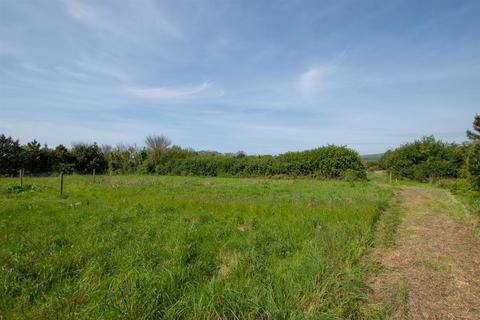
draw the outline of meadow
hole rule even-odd
[[[368,293],[366,264],[363,258],[372,243],[375,223],[392,194],[392,189],[366,181],[352,182],[299,179],[256,179],[144,176],[98,176],[95,181],[89,176],[65,175],[65,190],[62,197],[58,191],[58,177],[26,178],[24,183],[32,187],[22,192],[13,187],[18,179],[4,178],[0,179],[0,319],[68,318],[73,319],[311,319],[362,318],[362,305]]]

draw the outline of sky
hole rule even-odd
[[[228,152],[242,150],[250,154],[276,154],[288,151],[311,149],[328,144],[345,145],[363,154],[378,153],[426,135],[432,135],[448,142],[462,142],[475,114],[480,111],[480,1],[442,0],[334,1],[178,0],[171,1],[155,0],[90,1],[82,0],[0,0],[0,132],[19,139],[23,143],[36,139],[51,146],[79,142],[96,142],[100,145],[121,143],[143,145],[145,136],[152,134],[164,134],[181,147]]]

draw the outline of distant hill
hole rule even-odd
[[[379,153],[377,154],[372,154],[362,155],[360,156],[362,161],[365,162],[371,162],[378,161],[381,157],[383,154],[384,153]]]

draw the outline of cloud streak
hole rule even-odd
[[[81,59],[76,62],[77,66],[81,68],[84,72],[107,76],[115,79],[121,81],[126,81],[130,78],[128,74],[122,70],[108,64],[104,63],[100,63],[90,59]]]
[[[64,5],[67,12],[71,17],[89,27],[109,32],[117,36],[128,38],[131,40],[137,40],[147,34],[156,33],[160,33],[169,37],[179,39],[183,37],[178,27],[169,21],[160,9],[155,1],[149,0],[123,1],[119,3],[122,5],[112,4],[107,8],[97,5],[93,5],[85,1],[75,0],[63,0]]]
[[[194,86],[190,85],[191,86],[167,87],[127,87],[125,91],[129,94],[140,98],[152,100],[176,100],[194,98],[212,98],[224,96],[224,92],[221,90],[215,90],[211,84],[207,82],[202,83]]]
[[[299,91],[304,97],[311,98],[319,94],[328,84],[329,77],[335,73],[335,69],[329,66],[318,65],[308,69],[300,75],[296,83],[296,86]]]

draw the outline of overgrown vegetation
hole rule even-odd
[[[391,195],[389,190],[368,182],[345,183],[340,181],[248,179],[139,176],[101,176],[93,183],[91,177],[65,176],[65,197],[58,197],[57,178],[25,178],[42,189],[40,193],[0,193],[0,315],[5,318],[30,319],[38,318],[101,319],[349,319],[362,317],[361,303],[366,297],[366,270],[361,258],[371,243],[374,223]],[[2,178],[0,182],[0,190],[6,190],[14,178]]]
[[[440,178],[456,178],[460,176],[461,170],[465,162],[466,146],[450,143],[446,143],[431,137],[425,137],[412,143],[407,143],[392,151],[387,151],[380,160],[380,165],[397,177],[402,177],[420,181],[426,181],[437,180]]]
[[[7,187],[7,192],[12,193],[31,192],[40,191],[40,188],[34,184],[24,184],[22,185],[14,184],[12,185]]]
[[[15,175],[20,168],[25,168],[26,172],[32,174],[55,172],[76,172],[82,174],[92,173],[95,168],[96,173],[124,174],[143,173],[154,173],[164,175],[209,176],[253,177],[266,176],[295,176],[328,178],[365,179],[364,167],[357,152],[345,147],[331,145],[311,150],[300,152],[290,152],[275,156],[248,156],[242,152],[235,154],[221,154],[217,152],[199,152],[189,149],[184,149],[178,146],[170,146],[170,140],[163,136],[150,136],[146,138],[146,148],[140,149],[135,146],[129,146],[119,145],[115,147],[107,146],[100,147],[95,144],[76,143],[70,150],[61,144],[54,149],[42,146],[36,140],[23,146],[16,140],[1,134],[0,139],[0,174],[9,175]]]
[[[435,182],[441,186],[449,189],[456,194],[461,196],[474,208],[480,212],[480,115],[475,115],[473,122],[473,130],[467,130],[466,135],[470,141],[462,144],[448,143],[437,140],[432,137],[425,137],[412,143],[405,144],[396,149],[387,151],[377,164],[371,164],[366,167],[375,169],[377,166],[390,172],[395,177],[411,179],[424,182],[426,181]]]
[[[466,179],[471,183],[473,188],[480,189],[480,116],[476,115],[473,121],[473,131],[467,130],[466,134],[470,142],[461,144],[451,143],[447,143],[436,139],[432,136],[423,138],[412,143],[405,144],[396,149],[387,151],[382,157],[379,162],[380,167],[387,170],[397,177],[401,177],[421,181],[438,181],[441,179]]]

